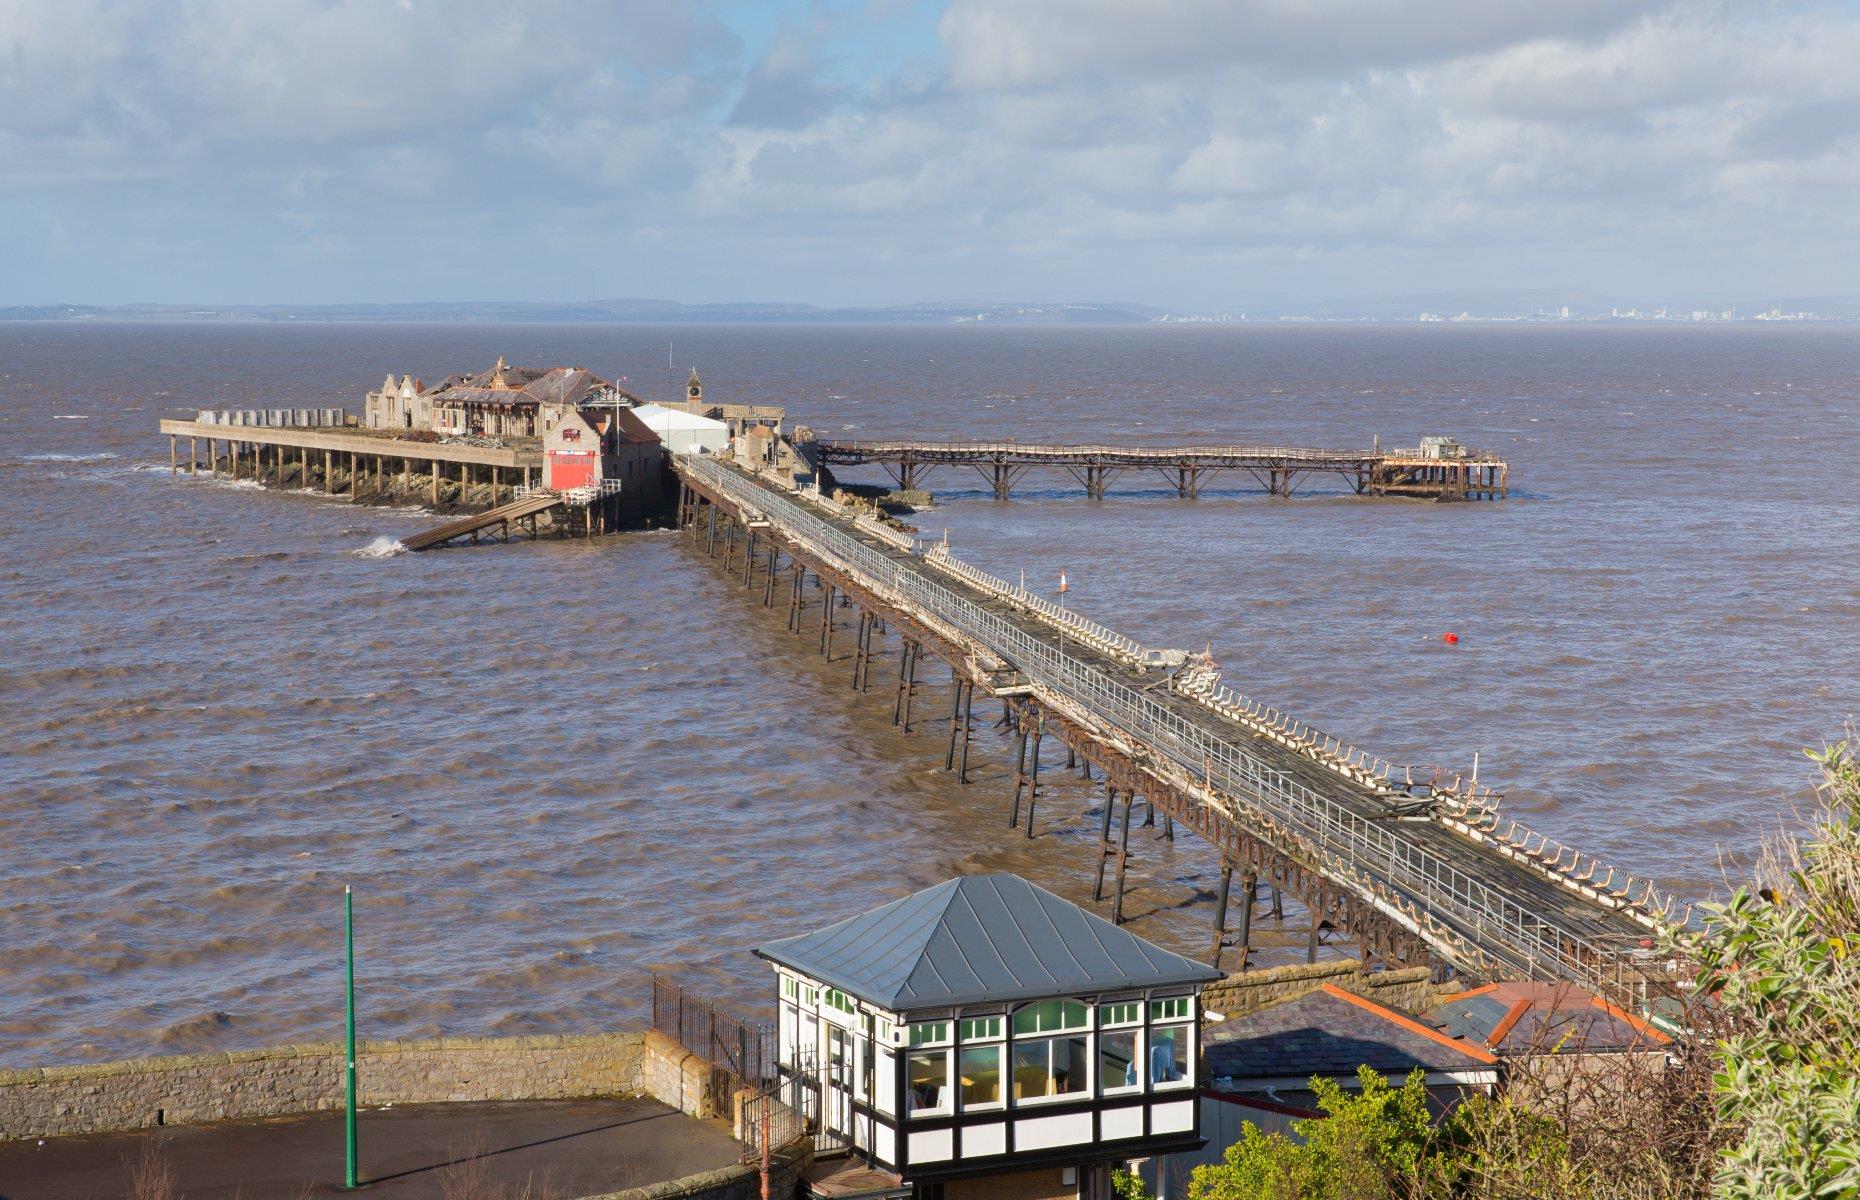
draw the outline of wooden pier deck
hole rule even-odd
[[[1508,493],[1508,463],[1495,455],[1469,449],[1457,457],[1430,457],[1420,450],[1346,450],[1230,445],[1167,447],[1020,444],[1012,442],[941,442],[816,439],[811,445],[820,462],[830,465],[881,465],[901,489],[917,488],[931,469],[941,466],[972,467],[989,483],[996,499],[1009,500],[1014,486],[1030,468],[1063,469],[1091,499],[1104,499],[1112,482],[1130,471],[1158,472],[1183,499],[1196,499],[1209,481],[1222,473],[1244,472],[1273,496],[1292,496],[1315,474],[1335,475],[1346,481],[1356,494],[1441,499],[1503,499]]]
[[[541,476],[541,449],[416,441],[352,427],[299,427],[233,426],[163,418],[159,430],[171,438],[171,469],[281,485],[289,483],[355,498],[392,490],[409,499],[424,492],[430,503],[438,505],[443,495],[456,495],[461,505],[494,507],[515,497],[517,487],[534,483]],[[179,450],[182,438],[188,443],[184,459]]]
[[[759,570],[763,604],[774,604],[778,578],[786,572],[790,629],[801,630],[810,573],[820,600],[820,645],[829,656],[842,604],[859,614],[852,684],[869,688],[877,638],[898,636],[895,721],[911,729],[917,665],[926,651],[949,664],[954,679],[946,763],[966,783],[975,689],[1001,700],[1020,740],[1010,815],[1031,836],[1040,793],[1040,742],[1052,736],[1101,774],[1109,790],[1099,838],[1099,891],[1112,870],[1112,918],[1120,920],[1133,798],[1207,839],[1220,853],[1223,877],[1210,954],[1217,959],[1228,940],[1226,904],[1234,872],[1242,875],[1239,943],[1244,951],[1256,882],[1268,882],[1300,897],[1313,913],[1313,945],[1321,926],[1358,942],[1365,958],[1395,964],[1441,959],[1474,978],[1566,978],[1623,1005],[1641,1006],[1673,981],[1653,949],[1657,930],[1689,919],[1655,888],[1499,816],[1496,796],[1463,780],[1417,776],[1219,685],[1212,672],[1180,652],[1149,649],[867,518],[856,520],[777,481],[719,461],[678,456],[681,525],[753,588]]]

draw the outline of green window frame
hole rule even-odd
[[[1014,1013],[1012,1027],[1016,1036],[1041,1034],[1088,1028],[1090,1021],[1090,1008],[1082,1001],[1062,999],[1036,1002],[1023,1006]]]
[[[1134,1025],[1142,1022],[1142,1004],[1139,1000],[1101,1005],[1099,1012],[1099,1024],[1101,1028],[1124,1025]]]
[[[946,1044],[950,1042],[950,1021],[943,1021],[916,1023],[909,1026],[909,1046],[914,1047],[938,1044]]]
[[[1154,1022],[1187,1020],[1190,1016],[1192,1001],[1190,997],[1185,996],[1151,1001],[1149,1018]]]
[[[856,1005],[845,993],[837,989],[828,989],[826,996],[827,1005],[844,1013],[851,1014],[856,1011]]]
[[[992,1017],[964,1019],[959,1023],[960,1037],[963,1042],[998,1040],[1002,1037],[1002,1017]]]

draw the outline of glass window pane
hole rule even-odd
[[[1085,1027],[1088,1022],[1088,1009],[1084,1003],[1070,1000],[1055,1000],[1035,1003],[1023,1007],[1014,1014],[1014,1033],[1029,1034]]]
[[[1086,1092],[1089,1085],[1088,1039],[1082,1036],[1015,1041],[1012,1054],[1014,1095],[1017,1100]]]
[[[1188,1078],[1189,1065],[1188,1056],[1188,1026],[1172,1026],[1151,1029],[1149,1050],[1150,1080],[1152,1086],[1184,1081]]]
[[[1137,1059],[1137,1031],[1103,1033],[1099,1035],[1100,1054],[1099,1077],[1106,1092],[1137,1085],[1141,1082]]]
[[[1001,1047],[997,1045],[967,1047],[961,1051],[959,1070],[962,1103],[964,1107],[998,1104],[1001,1100]]]
[[[1055,1084],[1054,1094],[1086,1093],[1089,1086],[1089,1065],[1088,1038],[1081,1036],[1053,1039]]]
[[[912,1052],[907,1059],[907,1080],[910,1112],[947,1110],[950,1104],[947,1051]]]

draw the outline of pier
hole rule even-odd
[[[1103,500],[1115,480],[1131,471],[1157,473],[1184,499],[1196,499],[1208,482],[1224,474],[1245,473],[1273,496],[1291,497],[1315,475],[1339,476],[1357,495],[1400,496],[1441,500],[1504,499],[1508,493],[1508,463],[1494,454],[1465,448],[1448,438],[1426,438],[1413,449],[1330,450],[1273,446],[1196,446],[1152,448],[1104,445],[1048,445],[1007,442],[947,442],[816,439],[810,445],[818,461],[828,465],[881,465],[901,490],[917,489],[931,469],[946,465],[977,470],[998,500],[1007,500],[1023,475],[1033,468],[1057,469],[1069,475],[1090,499]]]
[[[809,633],[830,660],[842,620],[856,621],[851,687],[869,690],[888,636],[896,643],[893,721],[911,732],[925,654],[949,665],[950,691],[945,766],[967,784],[977,696],[1002,703],[1003,722],[1017,741],[1012,792],[1002,798],[1006,826],[1032,836],[1041,797],[1042,743],[1056,737],[1073,763],[1107,787],[1098,840],[1097,895],[1122,922],[1134,801],[1203,838],[1219,853],[1221,877],[1209,957],[1236,946],[1244,963],[1255,897],[1261,884],[1295,895],[1311,911],[1311,956],[1325,931],[1356,943],[1365,962],[1395,966],[1435,961],[1479,979],[1565,979],[1636,1010],[1673,983],[1653,949],[1659,931],[1690,921],[1659,889],[1501,816],[1498,795],[1466,779],[1394,765],[1222,685],[1212,662],[1174,650],[1154,650],[989,574],[868,515],[855,516],[784,479],[704,457],[678,455],[680,526],[767,607],[786,600],[789,630]],[[1237,933],[1228,909],[1238,900]]]
[[[540,450],[407,439],[353,426],[271,427],[162,419],[159,430],[170,437],[171,470],[310,489],[355,500],[377,497],[425,498],[435,506],[448,501],[464,507],[494,507],[515,497],[518,487],[533,484],[544,462]]]

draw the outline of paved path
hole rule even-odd
[[[146,1147],[154,1147],[171,1172],[175,1188],[163,1200],[293,1200],[313,1196],[362,1195],[390,1200],[567,1200],[655,1183],[737,1163],[739,1147],[719,1123],[694,1120],[651,1100],[580,1100],[412,1105],[363,1112],[359,1127],[365,1187],[353,1193],[342,1190],[343,1138],[340,1112],[115,1134],[76,1136],[36,1141],[0,1142],[0,1200],[100,1200],[132,1196],[130,1178]]]

